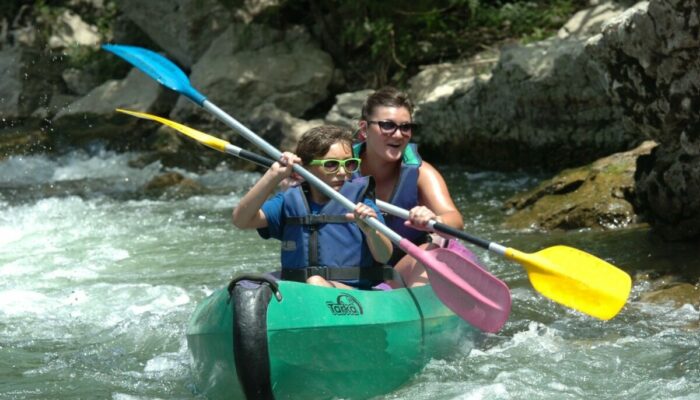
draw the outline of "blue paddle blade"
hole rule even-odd
[[[135,46],[111,44],[104,44],[102,48],[120,57],[128,62],[157,81],[164,86],[189,98],[201,106],[206,99],[206,97],[195,89],[190,83],[188,78],[182,70],[172,62],[159,54],[147,49]]]

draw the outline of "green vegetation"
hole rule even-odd
[[[123,63],[117,62],[115,56],[92,47],[75,45],[64,48],[61,54],[56,54],[47,48],[47,43],[58,25],[57,20],[64,12],[69,11],[79,15],[85,22],[97,27],[99,34],[108,41],[112,34],[112,24],[118,13],[118,9],[114,0],[105,0],[99,8],[93,2],[68,0],[24,0],[12,2],[0,2],[0,20],[4,19],[18,26],[33,26],[36,32],[35,45],[39,48],[43,48],[55,63],[62,63],[67,67],[88,70],[99,80],[104,80],[124,76],[129,70],[128,66]]]
[[[443,0],[438,1],[416,0],[410,3],[396,0],[375,1],[371,0],[290,0],[259,17],[259,22],[279,26],[292,23],[306,25],[345,72],[350,87],[374,87],[389,83],[400,85],[416,73],[420,65],[467,58],[483,50],[507,41],[535,41],[550,36],[575,12],[588,6],[588,0],[523,1]]]
[[[465,59],[485,50],[509,41],[535,41],[550,36],[575,12],[588,6],[590,0],[557,0],[537,1],[515,0],[416,0],[409,2],[394,0],[280,0],[280,6],[267,9],[253,21],[284,29],[292,25],[304,25],[333,58],[336,64],[345,74],[345,85],[340,90],[352,90],[389,84],[404,86],[407,79],[416,74],[422,65]],[[119,12],[115,0],[106,0],[99,8],[89,1],[61,0],[22,0],[0,3],[0,18],[12,23],[20,14],[20,24],[36,24],[39,43],[45,43],[55,26],[56,18],[68,9],[78,14],[87,22],[95,26],[106,40],[110,40],[112,25]],[[94,49],[68,48],[63,55],[69,66],[93,68],[102,76],[109,77],[124,71],[113,71],[110,61]],[[243,0],[218,0],[227,7],[233,9],[241,6]]]

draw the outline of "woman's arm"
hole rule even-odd
[[[460,230],[463,229],[463,219],[461,214],[454,203],[451,197],[445,181],[441,174],[429,163],[423,161],[419,171],[419,175],[417,184],[418,188],[418,199],[420,206],[413,208],[410,212],[410,225],[421,227],[425,227],[429,220],[433,219]]]
[[[300,159],[294,154],[285,152],[282,157],[282,163],[276,162],[246,194],[240,201],[238,205],[233,211],[233,224],[240,229],[254,229],[263,228],[268,225],[265,215],[261,210],[262,205],[275,190],[280,182],[291,175],[294,163],[300,162]]]

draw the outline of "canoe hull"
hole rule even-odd
[[[439,301],[429,286],[416,288],[380,291],[341,290],[279,280],[280,301],[273,294],[269,299],[261,348],[268,345],[258,353],[248,351],[243,359],[240,352],[234,356],[234,317],[235,301],[229,301],[229,292],[225,289],[217,291],[199,304],[190,321],[187,332],[188,345],[192,355],[196,385],[208,398],[246,398],[237,376],[248,371],[248,380],[268,374],[269,381],[261,386],[269,385],[276,399],[295,398],[366,398],[390,392],[403,384],[420,371],[430,358],[442,358],[453,352],[456,346],[471,344],[466,333],[473,331],[471,327],[456,316]],[[252,370],[258,360],[263,364],[262,372]],[[247,371],[236,371],[235,357],[238,361]],[[242,348],[239,333],[237,349]],[[254,332],[259,328],[246,328]]]

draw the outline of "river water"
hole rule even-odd
[[[0,399],[198,399],[194,388],[185,336],[186,323],[197,302],[241,271],[264,271],[278,262],[278,243],[259,239],[255,233],[238,231],[230,222],[230,211],[244,191],[259,176],[254,173],[232,172],[224,168],[199,175],[178,171],[206,186],[209,194],[180,199],[143,196],[142,186],[161,171],[158,162],[139,169],[129,165],[139,154],[117,154],[97,150],[91,154],[77,152],[55,158],[36,156],[11,158],[0,162]],[[536,294],[521,266],[474,248],[486,266],[512,288],[513,308],[508,324],[497,334],[479,334],[473,350],[458,351],[451,359],[433,360],[411,382],[382,399],[563,399],[616,398],[631,399],[700,399],[700,344],[699,311],[691,306],[653,305],[636,300],[649,284],[635,283],[630,302],[616,318],[605,323],[570,310]],[[536,175],[465,171],[452,169],[444,173],[471,233],[530,253],[560,243],[592,253],[632,273],[674,266],[698,270],[695,247],[662,245],[641,228],[620,231],[541,234],[503,230],[501,203],[512,194],[537,184]]]

